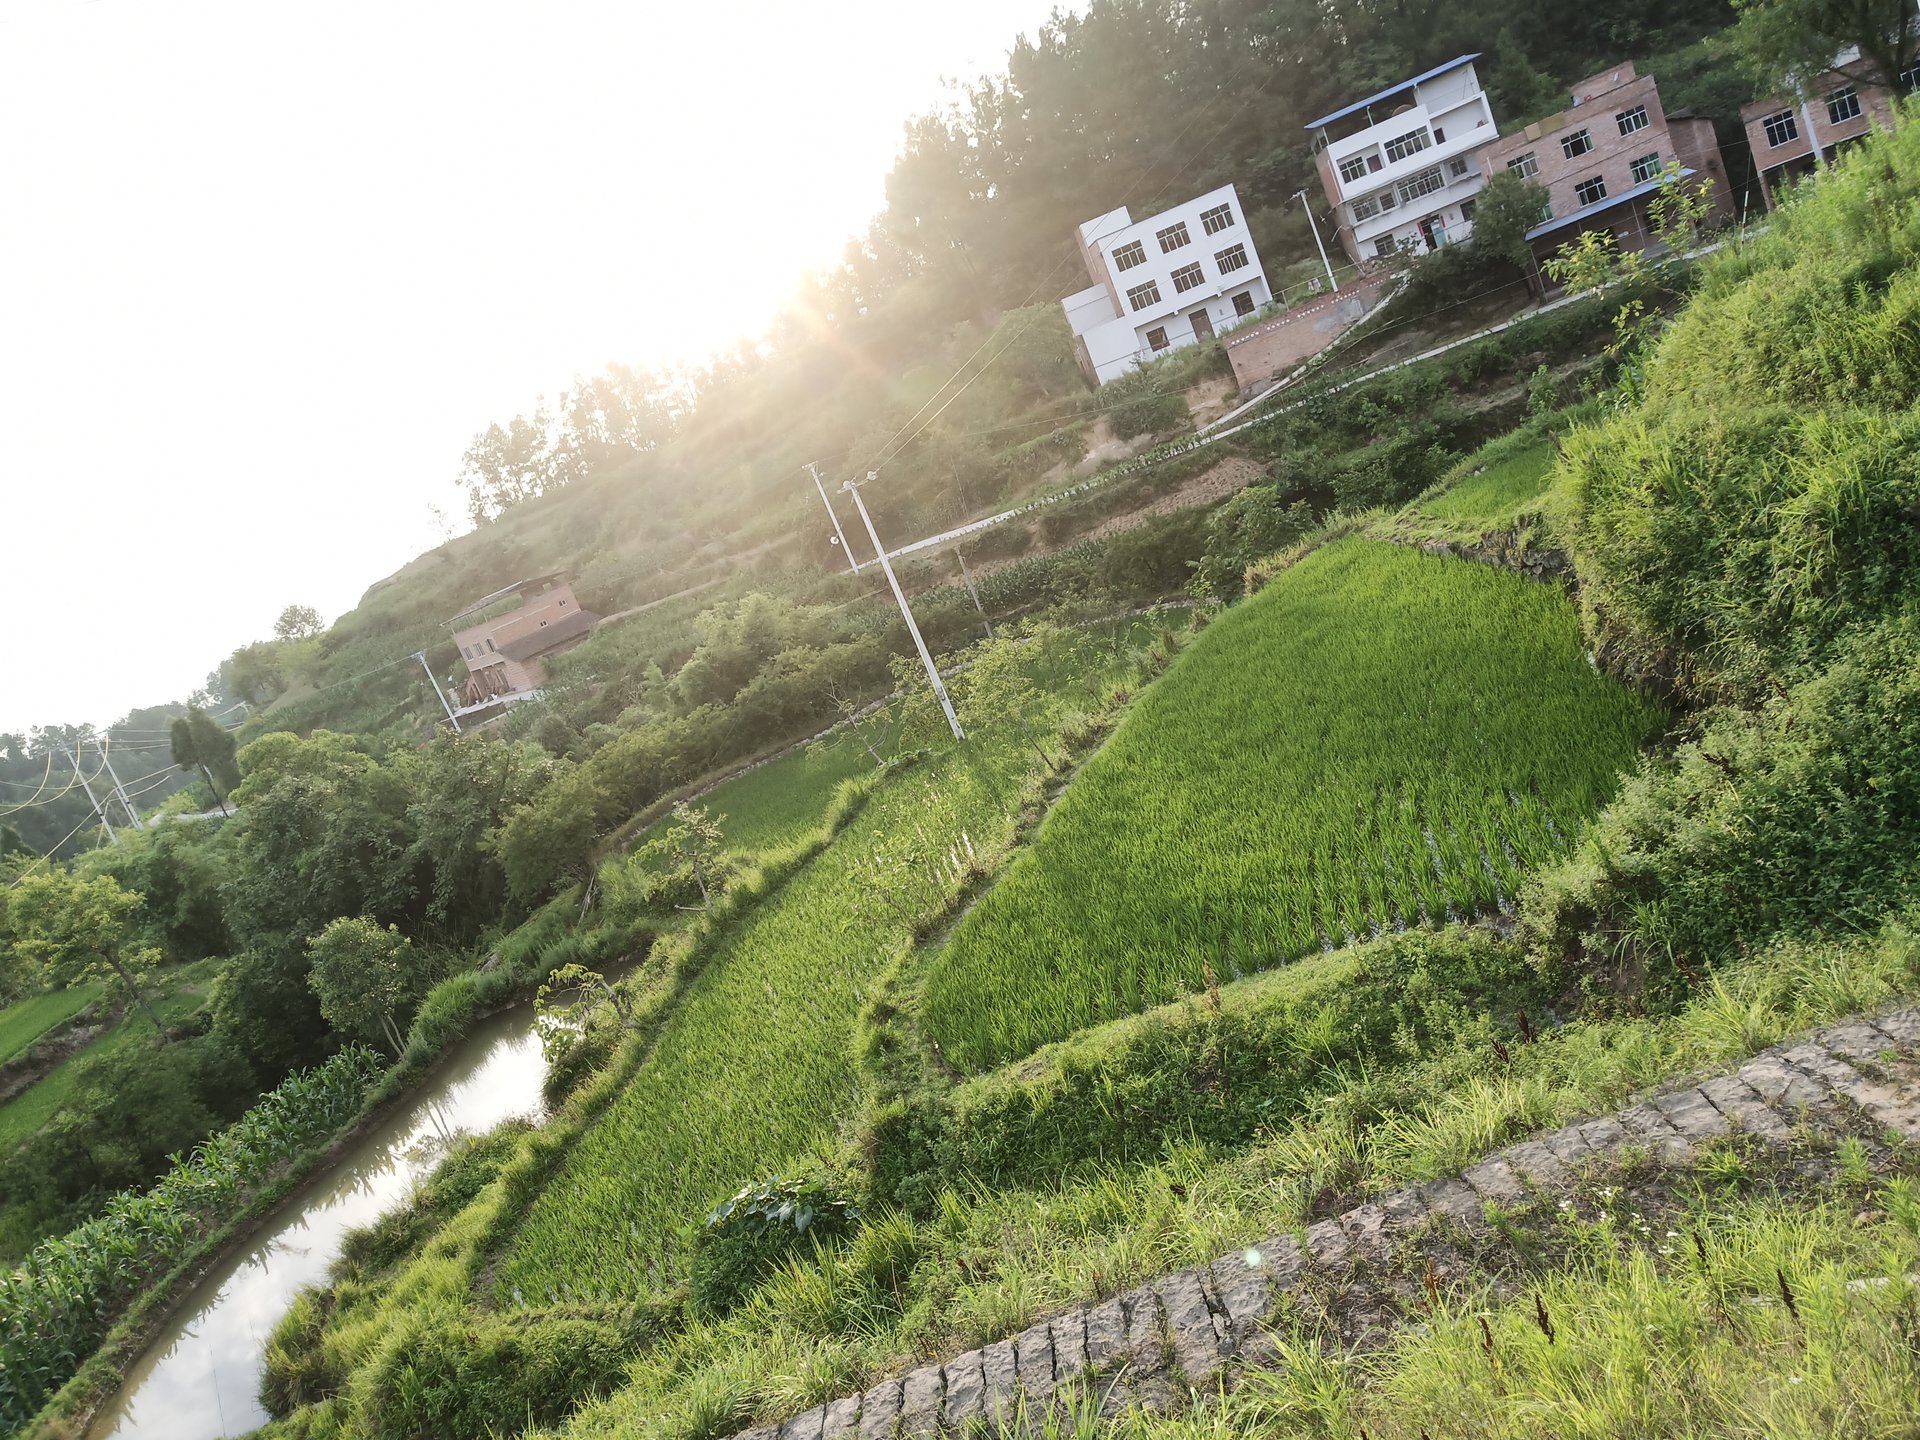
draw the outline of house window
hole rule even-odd
[[[1545,224],[1553,219],[1552,207],[1550,201],[1543,203],[1536,223]]]
[[[1626,136],[1648,127],[1650,123],[1647,110],[1644,104],[1615,115],[1620,135]]]
[[[1155,233],[1162,253],[1169,253],[1190,243],[1190,236],[1185,222],[1180,222]]]
[[[1224,274],[1246,267],[1250,263],[1243,244],[1236,244],[1215,254],[1217,268]]]
[[[1476,207],[1477,202],[1474,198],[1462,201],[1459,208],[1463,221],[1471,223]]]
[[[1584,128],[1563,138],[1560,143],[1565,157],[1571,159],[1590,152],[1594,149],[1590,131]]]
[[[1113,259],[1117,270],[1122,271],[1128,270],[1145,262],[1146,256],[1143,243],[1136,240],[1116,248],[1113,252]]]
[[[1353,218],[1356,223],[1366,220],[1379,213],[1380,205],[1376,196],[1363,196],[1352,201],[1350,207]]]
[[[1171,276],[1176,292],[1181,293],[1197,288],[1203,284],[1206,279],[1201,264],[1195,263],[1176,269]]]
[[[1450,159],[1448,166],[1450,178],[1457,179],[1466,176],[1469,169],[1469,162],[1465,156],[1457,156]]]
[[[1409,203],[1416,199],[1444,188],[1445,182],[1438,166],[1420,173],[1401,183],[1398,189],[1400,201]]]
[[[1433,139],[1436,144],[1444,143],[1445,139],[1444,129],[1437,125],[1432,128]]]
[[[1430,133],[1423,127],[1387,141],[1383,147],[1388,163],[1395,163],[1423,150],[1432,143]]]
[[[494,652],[496,649],[494,642],[490,636],[485,641],[488,652]]]
[[[1911,93],[1920,91],[1920,64],[1901,72],[1896,78],[1896,88]]]
[[[1604,178],[1597,176],[1577,183],[1574,188],[1577,203],[1583,207],[1594,204],[1606,198],[1607,192]]]
[[[1150,329],[1146,334],[1146,339],[1151,349],[1156,352],[1162,351],[1169,348],[1169,341],[1166,329],[1162,326]]]
[[[1357,155],[1341,161],[1338,168],[1340,177],[1343,182],[1350,183],[1361,179],[1368,173],[1365,156]]]
[[[1538,174],[1537,158],[1533,152],[1528,152],[1506,163],[1507,169],[1522,180],[1529,179]]]
[[[1375,255],[1380,258],[1388,258],[1397,253],[1398,246],[1394,237],[1390,234],[1378,237],[1374,243]]]
[[[1770,147],[1779,148],[1798,138],[1797,122],[1791,111],[1783,110],[1765,118],[1763,122],[1764,133]]]
[[[1250,292],[1241,292],[1233,297],[1233,303],[1236,315],[1241,316],[1246,316],[1254,313],[1256,306]]]
[[[1210,236],[1233,226],[1235,222],[1230,205],[1224,204],[1202,212],[1201,216],[1204,232]]]
[[[469,647],[462,646],[461,651],[463,658],[471,660],[474,657],[473,650]]]
[[[1157,281],[1150,281],[1145,284],[1131,288],[1126,292],[1131,310],[1138,311],[1160,303],[1161,297]]]
[[[1391,188],[1377,193],[1376,199],[1380,210],[1384,211],[1394,209],[1397,203],[1395,193]]]
[[[1862,110],[1856,87],[1849,85],[1833,92],[1827,98],[1827,107],[1830,120],[1834,125],[1860,118]]]
[[[1652,152],[1633,161],[1631,167],[1632,180],[1636,183],[1641,183],[1654,179],[1660,174],[1662,167],[1661,157],[1657,151]]]

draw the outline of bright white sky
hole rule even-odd
[[[284,604],[311,603],[332,620],[376,580],[441,539],[427,507],[461,515],[458,461],[472,434],[611,362],[699,356],[768,322],[806,268],[829,263],[877,209],[905,118],[942,101],[942,79],[1000,70],[1014,38],[1045,20],[1053,0],[727,0],[723,3],[219,3],[215,0],[0,0],[0,518],[7,663],[0,667],[0,729],[112,719],[132,706],[182,698],[236,645],[266,636]]]

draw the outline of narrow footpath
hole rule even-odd
[[[1442,1281],[1499,1270],[1506,1235],[1494,1218],[1570,1193],[1584,1176],[1631,1162],[1647,1161],[1656,1175],[1683,1171],[1704,1145],[1737,1135],[1782,1152],[1811,1136],[1920,1139],[1920,1008],[1844,1023],[1761,1053],[1728,1075],[1659,1090],[1627,1109],[1510,1145],[1453,1177],[1402,1188],[1339,1215],[1115,1296],[1041,1321],[1008,1339],[915,1370],[775,1425],[741,1431],[739,1440],[880,1440],[1015,1428],[1038,1434],[1040,1413],[1088,1396],[1107,1417],[1135,1407],[1168,1414],[1234,1383],[1273,1351],[1267,1328],[1287,1316],[1313,1318],[1329,1341],[1349,1351],[1371,1349],[1417,1315],[1423,1280],[1403,1263],[1410,1253],[1448,1255]],[[1818,1166],[1821,1159],[1796,1156],[1797,1164]]]

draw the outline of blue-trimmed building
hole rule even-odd
[[[1500,136],[1474,66],[1478,52],[1454,59],[1308,123],[1317,167],[1343,248],[1356,263],[1389,256],[1401,250],[1427,251],[1469,237],[1475,200],[1486,179],[1480,157]]]

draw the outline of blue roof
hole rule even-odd
[[[1527,231],[1525,237],[1529,241],[1563,228],[1584,221],[1599,213],[1637,198],[1662,187],[1669,178],[1663,175],[1641,183],[1618,195],[1609,196],[1575,211],[1564,217],[1557,218]],[[1696,172],[1690,168],[1680,170],[1677,179],[1691,178]]]
[[[1373,104],[1412,88],[1428,80],[1480,58],[1481,52],[1473,52],[1459,57],[1308,123],[1304,129],[1315,130],[1365,109]]]

